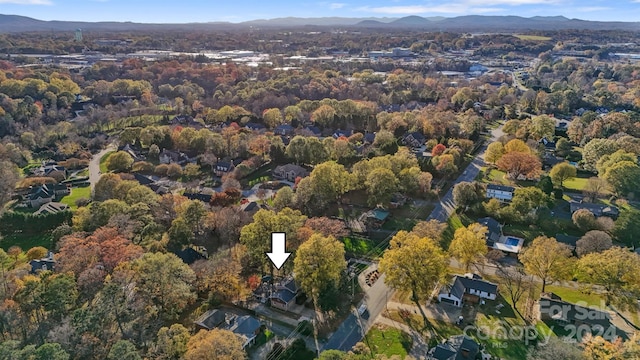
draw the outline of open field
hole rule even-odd
[[[66,204],[73,210],[77,209],[76,200],[82,198],[91,199],[91,186],[86,186],[84,187],[75,187],[71,189],[71,193],[60,200],[60,202]]]
[[[519,34],[514,36],[522,40],[535,41],[548,41],[553,39],[551,37],[535,35],[527,35]]]

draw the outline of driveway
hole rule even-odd
[[[89,181],[91,188],[92,192],[95,185],[99,179],[101,175],[100,168],[100,160],[103,156],[109,152],[115,151],[117,148],[115,145],[111,144],[109,146],[93,156],[90,161],[89,166]]]

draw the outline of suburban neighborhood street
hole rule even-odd
[[[427,218],[427,220],[435,219],[441,222],[446,222],[455,209],[455,205],[453,201],[453,189],[454,185],[463,182],[469,182],[474,180],[479,173],[481,168],[485,166],[484,157],[485,152],[489,143],[496,141],[504,134],[502,130],[503,124],[491,131],[491,137],[478,151],[474,159],[454,182],[445,195],[441,198],[439,203],[435,207],[431,214]]]

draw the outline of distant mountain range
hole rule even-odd
[[[297,18],[293,17],[255,20],[240,23],[218,22],[174,24],[156,24],[125,22],[87,22],[65,21],[44,21],[17,15],[0,15],[0,33],[34,31],[73,31],[79,28],[86,30],[132,31],[139,30],[225,30],[253,28],[331,27],[340,27],[358,29],[415,29],[430,31],[512,31],[580,29],[601,30],[623,30],[640,31],[640,22],[606,22],[571,19],[561,16],[537,17],[503,16],[489,16],[471,15],[447,18],[443,17],[430,17],[410,16],[399,18],[355,18],[335,17],[313,18]]]

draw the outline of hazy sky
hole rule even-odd
[[[414,0],[346,0],[324,1],[302,0],[182,0],[178,1],[164,0],[0,0],[0,14],[17,14],[45,20],[121,21],[176,23],[218,21],[240,22],[246,20],[292,16],[301,17],[341,16],[346,17],[400,17],[410,15],[451,17],[470,14],[493,15],[547,16],[563,15],[569,18],[614,21],[640,21],[640,0],[454,0],[450,1]]]

